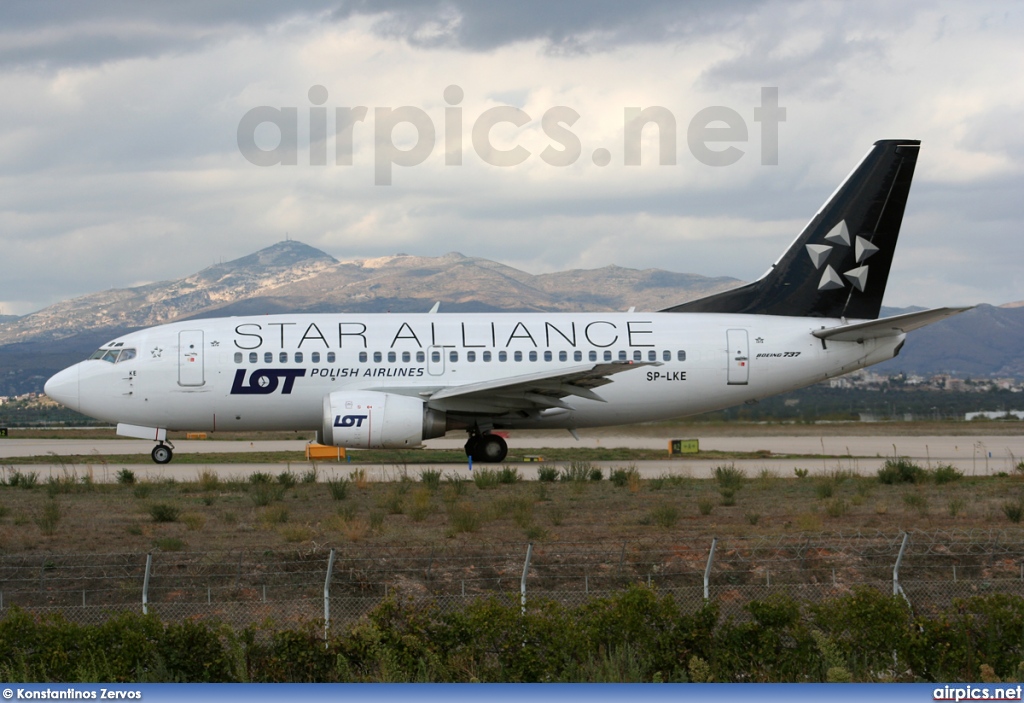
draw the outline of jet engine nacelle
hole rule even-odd
[[[421,446],[423,440],[444,435],[446,428],[446,413],[426,407],[423,400],[418,398],[374,391],[338,391],[325,396],[323,403],[323,422],[320,440],[323,444],[353,448],[408,448]]]

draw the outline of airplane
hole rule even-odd
[[[421,314],[289,314],[180,321],[126,334],[104,345],[89,358],[58,373],[45,383],[45,394],[67,407],[117,425],[118,435],[155,440],[151,456],[158,465],[170,462],[174,452],[168,431],[315,430],[317,443],[352,448],[411,448],[453,430],[467,431],[466,455],[476,462],[503,462],[509,450],[500,430],[561,428],[575,434],[578,428],[661,420],[717,410],[797,389],[892,358],[900,352],[908,332],[970,309],[945,307],[878,319],[920,146],[919,140],[878,140],[764,276],[753,283],[656,312],[518,313]]]

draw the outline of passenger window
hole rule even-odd
[[[649,361],[653,362],[657,360],[657,356],[656,351],[652,350],[651,349],[648,353],[648,361]]]
[[[243,356],[242,352],[235,352],[234,356],[234,360],[236,364],[241,364],[243,361]]]
[[[679,350],[677,354],[677,360],[680,361],[685,361],[686,359],[686,352],[683,350]]]
[[[559,351],[559,361],[564,362],[568,360],[567,352],[563,351]]]
[[[626,361],[627,359],[627,354],[624,350],[620,350],[619,354],[618,355],[618,360],[622,361]]]
[[[368,356],[366,352],[362,351],[363,352],[359,352],[358,358],[359,362],[364,363],[368,361]]]
[[[671,352],[668,350],[664,350],[663,353],[663,361],[667,362],[671,361]]]
[[[642,361],[642,352],[639,350],[634,350],[633,356],[633,360],[636,361]]]
[[[416,359],[417,363],[424,363],[425,361],[425,353],[419,350],[416,354]]]
[[[136,350],[133,348],[126,348],[122,349],[118,357],[117,362],[118,363],[124,362],[136,358]]]
[[[336,356],[334,352],[328,352],[327,357],[327,363],[334,363],[336,358]]]
[[[381,362],[383,358],[381,352],[378,351],[373,353],[373,359],[374,363],[381,363]]]
[[[441,361],[441,356],[440,352],[436,351],[432,351],[431,354],[431,361],[435,363],[437,363]]]
[[[258,354],[255,352],[250,352],[249,355],[249,363],[253,363],[253,364],[257,363],[258,359]]]
[[[544,352],[544,361],[549,362],[553,360],[552,352],[549,350]]]
[[[264,355],[264,362],[267,363],[272,363],[273,359],[273,354],[270,352],[265,352]]]
[[[397,359],[396,352],[392,351],[389,351],[387,357],[389,363],[393,363],[397,361]]]
[[[577,350],[575,351],[574,352],[574,361],[578,362],[582,361],[583,357],[583,355],[581,351]]]
[[[297,363],[302,363],[303,361],[303,353],[299,351],[297,351],[294,355],[294,361]]]
[[[411,360],[411,356],[410,352],[406,351],[402,353],[402,361],[405,363],[409,363]]]
[[[529,354],[529,359],[532,363],[533,362],[537,361],[538,357],[537,352],[535,351],[530,351]]]
[[[611,361],[612,359],[612,352],[609,350],[605,350],[603,355],[604,359],[604,361]]]
[[[286,363],[288,360],[288,353],[286,352],[280,352],[279,357],[279,361],[282,363]]]
[[[490,351],[486,351],[482,352],[482,360],[485,362],[490,362],[492,359],[492,355]]]
[[[498,355],[498,358],[499,362],[506,362],[507,360],[507,352],[505,351],[500,351]]]
[[[516,351],[513,356],[515,362],[520,362],[523,360],[523,356],[521,351]]]
[[[589,353],[589,359],[592,363],[593,362],[598,360],[598,355],[596,351],[592,349]]]
[[[457,362],[458,360],[458,352],[456,351],[451,351],[449,357],[450,361],[453,362]]]
[[[319,363],[320,361],[320,353],[318,352],[312,352],[311,355],[311,362],[314,363]]]
[[[469,351],[467,352],[467,356],[466,358],[468,362],[475,362],[476,358],[476,355],[474,351]]]

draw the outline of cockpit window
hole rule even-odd
[[[112,363],[117,363],[127,361],[136,357],[136,349],[132,348],[115,349],[107,349],[101,348],[88,357],[91,360],[100,360]]]

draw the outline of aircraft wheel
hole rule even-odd
[[[508,450],[507,444],[501,436],[487,433],[479,437],[474,455],[474,460],[489,463],[497,463],[502,461],[506,458]]]
[[[151,457],[154,462],[158,464],[166,464],[170,462],[173,457],[173,453],[170,447],[162,444],[154,447],[151,453]]]

